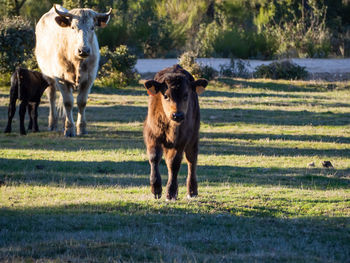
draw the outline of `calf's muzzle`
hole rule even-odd
[[[172,120],[177,121],[175,122],[180,122],[184,120],[185,116],[183,112],[175,112],[173,113],[172,114]]]

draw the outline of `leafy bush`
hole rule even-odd
[[[117,47],[114,52],[110,51],[107,47],[102,47],[100,51],[101,56],[100,63],[100,70],[99,77],[98,81],[104,86],[120,86],[124,87],[130,84],[134,83],[138,81],[140,77],[134,68],[136,64],[137,60],[136,56],[130,53],[126,45],[122,45]]]
[[[247,66],[249,66],[249,63],[239,59],[235,61],[232,57],[230,60],[230,64],[228,65],[220,65],[220,74],[221,76],[230,77],[235,77],[248,78],[250,75],[249,70],[248,72]]]
[[[6,18],[6,17],[0,20],[0,72],[13,72],[17,66],[21,65],[33,52],[34,44],[35,46],[34,36],[34,32],[33,28],[28,20],[22,17],[18,17]]]
[[[303,79],[307,77],[308,73],[304,67],[295,64],[288,60],[278,62],[278,61],[272,63],[268,65],[263,65],[256,67],[256,71],[254,72],[254,76],[258,78],[284,79]]]
[[[331,50],[331,34],[326,24],[327,8],[321,1],[311,0],[308,3],[308,8],[303,11],[304,15],[299,19],[297,18],[298,10],[288,9],[289,16],[282,17],[277,24],[274,19],[266,29],[267,34],[277,42],[278,49],[276,51],[277,56],[280,57],[327,57]]]
[[[196,57],[195,53],[191,51],[182,54],[178,59],[179,59],[179,63],[182,67],[188,71],[196,78],[204,78],[208,80],[210,80],[214,79],[217,74],[217,72],[211,67],[207,65],[203,65],[199,64],[195,61]]]

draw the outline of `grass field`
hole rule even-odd
[[[142,125],[147,109],[147,95],[141,85],[118,89],[94,88],[88,103],[87,114],[89,134],[83,137],[65,138],[61,132],[47,132],[48,101],[45,97],[39,112],[41,132],[20,136],[17,110],[13,125],[14,131],[10,135],[0,134],[0,215],[0,262],[266,262],[350,262],[350,89],[347,83],[331,83],[220,79],[212,82],[200,99],[201,111],[201,135],[198,173],[199,185],[199,197],[189,201],[186,199],[185,178],[187,171],[186,162],[181,167],[179,181],[179,201],[166,203],[164,195],[160,200],[154,200],[149,188],[149,167],[142,136]],[[5,128],[7,118],[8,92],[5,86],[0,91],[0,128]],[[321,167],[321,161],[331,161],[335,169]],[[164,186],[167,176],[163,160],[161,170]],[[307,167],[313,161],[315,167]]]

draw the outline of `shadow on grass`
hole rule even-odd
[[[350,115],[346,113],[320,112],[300,111],[268,110],[246,109],[237,108],[227,109],[209,109],[201,108],[201,118],[204,123],[213,124],[223,124],[239,122],[239,123],[256,124],[279,125],[305,126],[309,125],[316,126],[341,126],[350,124]]]
[[[242,108],[222,109],[209,109],[201,107],[201,121],[208,124],[223,124],[239,122],[239,123],[256,124],[279,125],[306,126],[304,125],[323,126],[340,126],[350,124],[350,115],[347,113],[334,113],[330,111],[324,112],[296,111],[274,110],[240,109]],[[135,122],[143,122],[147,114],[147,106],[115,105],[117,106],[88,106],[86,110],[88,126],[91,121],[124,123]],[[40,119],[45,118],[47,121],[48,111],[48,107],[41,107],[39,114]],[[0,109],[0,113],[3,117],[3,125],[5,125],[5,118],[7,115],[7,107],[1,106]],[[73,113],[75,117],[77,113],[77,109],[76,108]],[[18,119],[18,112],[16,115]]]
[[[307,136],[256,134],[215,133],[202,133],[201,135],[202,139],[200,142],[200,154],[209,155],[219,155],[268,156],[274,157],[279,156],[294,157],[305,156],[305,166],[311,160],[308,160],[314,156],[322,157],[328,159],[339,157],[350,156],[350,149],[335,149],[337,148],[322,149],[290,147],[283,147],[263,145],[250,145],[250,142],[238,143],[233,139],[252,140],[286,140],[320,142],[350,143],[350,138],[344,137],[320,136]],[[53,151],[76,152],[87,151],[114,150],[118,151],[125,150],[139,150],[145,152],[145,148],[142,131],[111,131],[110,129],[104,130],[93,130],[86,136],[82,137],[66,138],[60,133],[53,134],[55,138],[52,138],[52,133],[47,133],[49,137],[43,136],[44,133],[38,134],[30,134],[26,136],[21,136],[14,132],[13,134],[0,137],[0,142],[5,149],[27,149]],[[215,138],[228,139],[228,141],[224,141],[210,140]]]
[[[296,94],[294,93],[282,94],[263,92],[258,93],[256,92],[253,93],[249,92],[245,92],[237,91],[234,89],[230,90],[232,91],[227,91],[215,90],[215,87],[212,89],[207,90],[203,95],[200,96],[207,97],[217,97],[238,98],[275,98],[296,99],[301,99],[310,98],[314,99],[325,100],[329,99],[329,97],[322,95],[324,96],[312,94]]]
[[[104,162],[62,161],[8,159],[0,158],[0,179],[4,180],[6,184],[52,185],[73,186],[96,186],[100,185],[111,186],[149,186],[149,166],[148,161],[128,161],[120,162],[102,161]],[[200,183],[218,184],[223,183],[245,184],[251,186],[282,186],[294,188],[329,189],[346,189],[350,188],[350,180],[345,178],[349,175],[350,169],[328,169],[276,168],[254,167],[218,166],[204,165],[206,166],[198,166],[198,179]],[[186,164],[183,164],[180,171],[179,180],[180,184],[184,185],[186,180],[187,168]],[[163,185],[167,180],[167,170],[163,160],[159,168],[163,178]]]
[[[177,207],[177,203],[171,204],[159,200],[154,202],[142,202],[122,201],[117,199],[110,202],[98,202],[91,204],[82,203],[53,206],[40,206],[28,208],[0,208],[0,259],[19,259],[47,261],[57,260],[74,261],[79,257],[79,261],[110,262],[113,258],[117,261],[154,262],[186,262],[194,260],[200,262],[239,262],[238,259],[248,262],[254,261],[265,262],[346,262],[350,251],[348,244],[349,230],[343,227],[349,223],[349,217],[317,217],[289,218],[300,216],[300,212],[291,212],[266,206],[249,207],[228,205],[223,207],[213,205],[208,202],[194,201]],[[202,209],[198,212],[198,205],[202,205]]]
[[[339,136],[323,135],[299,135],[279,134],[257,133],[217,133],[203,132],[203,130],[200,134],[202,138],[221,139],[228,139],[251,140],[280,140],[295,141],[316,142],[320,142],[350,144],[350,137]]]
[[[308,83],[302,86],[296,86],[292,84],[288,84],[272,82],[267,82],[251,81],[239,79],[240,80],[229,78],[219,78],[216,80],[220,83],[222,83],[230,86],[233,87],[237,86],[255,88],[260,89],[264,89],[273,91],[288,92],[324,92],[328,90],[325,86],[326,85],[320,85]]]
[[[320,126],[340,126],[350,124],[350,115],[347,113],[319,112],[301,111],[268,110],[246,109],[237,108],[227,109],[211,109],[201,108],[201,121],[208,124],[223,124],[239,122],[240,123],[255,124],[278,125],[282,125],[303,126],[307,125]],[[143,122],[147,114],[147,106],[116,105],[116,106],[99,107],[95,106],[87,107],[86,111],[88,126],[91,121],[124,123],[135,122]],[[40,111],[41,116],[45,116],[49,109],[45,108]],[[5,117],[5,107],[0,107],[0,111]],[[76,108],[73,115],[76,116]],[[96,116],[99,116],[97,120]]]
[[[94,94],[106,94],[125,95],[131,95],[138,96],[143,95],[147,96],[147,92],[145,88],[140,84],[138,85],[130,85],[126,87],[115,88],[109,87],[105,87],[93,86],[91,93]]]
[[[343,157],[350,156],[350,149],[324,149],[302,148],[295,147],[293,148],[278,147],[262,146],[253,146],[237,144],[233,142],[200,141],[200,153],[208,155],[232,155],[255,156],[270,156],[274,157],[283,156],[289,157],[304,156],[306,157],[305,161],[305,165],[307,164],[308,158],[312,158],[314,156],[319,156],[325,158]]]

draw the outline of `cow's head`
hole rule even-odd
[[[196,96],[195,93],[199,95],[205,91],[205,87],[208,85],[208,81],[204,79],[199,79],[195,81],[190,81],[184,74],[174,73],[167,73],[164,78],[164,82],[159,82],[155,80],[150,80],[146,81],[144,85],[147,89],[149,95],[154,96],[160,96],[164,112],[168,119],[175,122],[180,123],[184,120],[186,116],[189,103],[193,98],[192,96]]]
[[[68,11],[54,4],[54,9],[57,15],[55,19],[56,23],[60,26],[65,28],[70,31],[68,32],[67,45],[70,51],[71,49],[74,56],[79,59],[84,59],[90,56],[92,50],[91,50],[95,35],[95,31],[94,31],[96,27],[105,27],[109,21],[112,8],[106,13],[98,13],[90,9],[74,9],[68,12]]]

